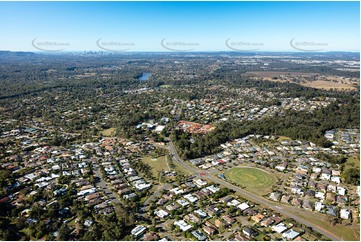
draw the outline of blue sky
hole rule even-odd
[[[0,2],[0,50],[38,51],[33,45],[37,47],[70,50],[103,50],[99,47],[114,50],[127,49],[131,51],[168,51],[161,44],[162,39],[164,46],[178,50],[192,49],[196,51],[219,51],[230,50],[225,43],[228,38],[228,45],[243,50],[257,49],[261,51],[297,51],[290,46],[290,41],[311,43],[300,47],[307,49],[317,49],[321,43],[323,51],[359,51],[360,33],[360,2]],[[56,43],[49,47],[49,42]],[[317,48],[311,45],[316,44]]]

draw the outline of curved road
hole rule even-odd
[[[171,185],[167,183],[163,184],[159,186],[158,187],[145,201],[144,204],[146,206],[150,204],[152,200],[153,201],[156,197],[157,198],[161,191],[166,190],[167,190],[171,189]]]
[[[295,215],[284,210],[282,206],[275,206],[269,201],[262,197],[258,196],[238,187],[231,184],[214,176],[212,176],[211,172],[200,170],[188,164],[181,159],[180,158],[177,153],[172,142],[170,142],[169,148],[175,161],[184,168],[194,173],[204,173],[207,175],[202,177],[211,181],[222,185],[235,191],[239,193],[244,197],[248,199],[270,208],[277,212],[293,219],[296,221],[314,229],[316,231],[335,241],[341,241],[342,238],[323,228],[319,226],[309,222]]]

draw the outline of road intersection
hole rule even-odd
[[[296,221],[303,224],[324,235],[332,240],[336,241],[340,241],[343,239],[338,236],[327,230],[319,226],[309,222],[298,216],[292,213],[285,211],[287,207],[279,204],[275,205],[271,202],[264,198],[256,195],[230,183],[217,177],[213,175],[214,171],[205,171],[194,167],[188,163],[182,160],[177,153],[174,146],[172,142],[170,142],[168,148],[171,153],[173,160],[185,169],[197,175],[202,174],[202,178],[206,179],[215,183],[221,184],[222,185],[237,192],[244,197],[259,204],[270,208],[277,212],[295,220]]]

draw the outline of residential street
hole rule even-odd
[[[96,186],[102,189],[106,194],[109,198],[114,204],[121,203],[121,202],[113,192],[109,189],[107,185],[103,179],[100,169],[100,167],[98,167],[95,171],[96,176],[100,179],[98,183],[96,183]]]
[[[278,206],[274,205],[269,201],[262,197],[258,196],[238,187],[231,184],[223,180],[218,178],[207,171],[200,170],[183,161],[178,155],[172,142],[170,142],[169,146],[169,150],[170,150],[175,161],[180,165],[186,169],[196,174],[200,174],[201,173],[206,175],[201,178],[207,179],[213,182],[220,184],[237,192],[242,196],[246,198],[262,205],[270,208],[277,212],[293,219],[307,226],[312,228],[322,234],[335,241],[340,241],[343,239],[336,235],[329,231],[328,231],[317,225],[315,225],[299,217],[294,214],[285,211],[286,206],[277,204]]]
[[[165,190],[169,190],[171,188],[170,184],[166,183],[165,184],[159,185],[157,189],[156,188],[156,192],[155,190],[152,195],[150,195],[144,203],[145,206],[149,205],[152,201],[158,197],[161,191]]]

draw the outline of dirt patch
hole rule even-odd
[[[319,75],[316,73],[296,72],[286,72],[268,71],[261,71],[257,72],[257,71],[255,72],[246,72],[245,75],[247,76],[264,77],[274,77],[291,76],[312,76]]]
[[[304,86],[319,89],[323,89],[328,90],[332,89],[341,90],[355,90],[359,85],[359,79],[343,77],[331,75],[321,75],[316,73],[294,72],[280,72],[274,71],[264,72],[260,71],[258,72],[248,72],[244,74],[244,75],[249,77],[254,80],[263,80],[275,82],[288,83],[295,83]]]
[[[320,89],[324,89],[328,90],[330,89],[334,89],[343,90],[341,89],[347,90],[351,90],[356,89],[353,85],[344,83],[329,81],[322,81],[318,80],[318,81],[309,82],[305,83],[301,83],[301,85],[314,88]]]

